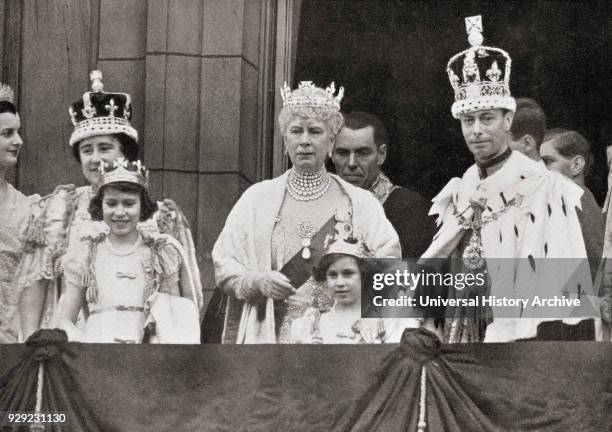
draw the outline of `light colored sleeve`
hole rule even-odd
[[[249,268],[248,243],[253,242],[254,235],[248,230],[257,228],[252,226],[252,200],[251,195],[247,189],[232,209],[226,220],[225,225],[215,244],[212,253],[217,286],[227,294],[240,300],[253,300],[259,296],[253,288],[254,281],[259,273],[257,269]]]
[[[203,316],[203,291],[202,284],[195,246],[191,229],[188,221],[178,205],[172,199],[166,199],[158,204],[159,209],[152,218],[156,230],[160,233],[170,235],[179,242],[182,249],[182,264],[179,277],[180,281],[184,281],[188,278],[193,289],[201,315]],[[150,225],[150,221],[142,225]]]
[[[38,211],[39,206],[38,205],[41,199],[41,195],[36,194],[25,197],[25,203],[17,218],[20,222],[17,228],[20,236],[21,241],[25,240],[30,224],[34,217],[34,211]]]
[[[68,287],[73,287],[83,291],[86,287],[86,278],[91,277],[90,273],[90,257],[92,253],[92,248],[97,248],[97,245],[103,240],[106,233],[106,226],[98,222],[90,221],[73,230],[71,234],[76,239],[70,243],[70,247],[60,259],[65,285]]]
[[[61,263],[61,258],[65,252],[67,239],[67,231],[75,209],[77,198],[76,188],[72,185],[57,186],[53,193],[32,204],[32,214],[25,229],[24,248],[24,254],[18,266],[15,277],[17,287],[22,289],[41,279],[50,280],[54,279],[61,275],[63,271]]]
[[[162,268],[162,272],[159,292],[175,295],[180,295],[179,285],[180,271],[182,264],[181,253],[174,244],[166,243],[161,248],[159,252],[160,264]]]

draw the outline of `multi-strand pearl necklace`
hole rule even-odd
[[[298,201],[310,201],[315,200],[324,195],[329,188],[331,183],[331,178],[323,165],[320,170],[316,172],[303,172],[298,170],[294,167],[289,174],[287,186],[287,190],[291,197]]]

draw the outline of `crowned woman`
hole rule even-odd
[[[181,268],[186,259],[179,242],[169,235],[138,230],[137,225],[149,219],[157,209],[157,204],[149,197],[147,173],[139,161],[134,163],[119,158],[107,171],[103,171],[101,185],[88,208],[93,221],[81,225],[71,234],[77,238],[63,259],[66,288],[60,299],[57,314],[57,325],[67,331],[69,340],[104,343],[139,343],[144,341],[146,323],[155,323],[151,328],[159,341],[165,343],[199,343],[199,323],[194,290],[189,277],[181,280]],[[74,325],[82,307],[87,309],[89,317],[82,335]],[[177,297],[183,297],[185,301],[177,301]]]
[[[23,145],[21,137],[21,127],[20,118],[13,101],[13,91],[8,85],[0,85],[0,343],[14,343],[18,341],[19,327],[19,293],[13,285],[15,268],[21,256],[22,246],[22,239],[30,214],[30,205],[40,199],[39,195],[26,196],[13,187],[6,179],[7,171],[17,164],[18,156]]]
[[[302,82],[294,92],[285,84],[281,90],[283,105],[279,118],[286,153],[293,164],[292,168],[279,177],[255,184],[245,191],[230,213],[213,250],[216,283],[228,296],[228,300],[223,336],[223,343],[278,343],[290,342],[291,321],[304,312],[305,308],[292,300],[292,296],[317,296],[322,286],[312,278],[312,269],[324,252],[323,244],[326,237],[338,230],[350,229],[362,238],[374,255],[382,257],[401,257],[398,236],[384,214],[382,206],[369,192],[353,186],[325,170],[325,159],[332,151],[336,136],[344,123],[339,109],[344,89],[341,87],[337,95],[333,84],[326,89],[318,88],[311,82]]]
[[[63,285],[63,271],[62,258],[78,240],[72,233],[82,225],[90,222],[91,217],[88,211],[90,201],[95,196],[101,181],[100,167],[102,163],[111,164],[120,157],[134,162],[138,156],[138,133],[130,123],[132,110],[130,94],[104,92],[101,71],[93,71],[90,75],[93,88],[70,106],[69,113],[74,127],[69,144],[87,182],[88,186],[61,185],[40,201],[30,222],[26,238],[25,253],[17,271],[16,287],[23,292],[20,305],[23,333],[25,338],[39,328],[47,326],[53,313]],[[185,269],[189,271],[198,301],[198,308],[202,303],[202,290],[191,232],[186,219],[175,203],[169,200],[158,203],[160,209],[146,222],[141,223],[138,229],[170,234],[180,242],[186,253]]]

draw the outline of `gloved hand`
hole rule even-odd
[[[236,297],[242,300],[247,300],[256,297],[258,294],[275,299],[284,299],[296,293],[296,291],[287,277],[278,271],[268,271],[264,272],[250,272],[242,277],[239,286],[236,290]]]

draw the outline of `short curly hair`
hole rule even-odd
[[[326,282],[326,275],[327,271],[332,264],[342,258],[347,257],[353,257],[357,262],[358,267],[362,276],[362,282],[365,275],[366,275],[373,271],[375,265],[369,260],[363,259],[352,255],[340,253],[330,253],[322,257],[317,266],[314,267],[313,272],[313,278],[318,282]]]
[[[279,114],[279,126],[283,136],[286,134],[289,123],[296,117],[307,119],[314,118],[324,122],[332,136],[336,136],[344,124],[344,120],[342,114],[336,110],[324,107],[296,106],[291,106],[289,107],[284,107]]]
[[[91,201],[89,206],[89,210],[92,220],[97,221],[103,220],[103,215],[102,204],[105,191],[110,189],[124,193],[132,193],[140,195],[141,208],[140,221],[147,221],[158,209],[157,202],[151,199],[147,190],[143,187],[137,184],[129,182],[117,182],[104,185],[99,189],[97,193]]]
[[[116,133],[108,135],[118,140],[120,144],[120,149],[123,155],[126,159],[130,161],[134,161],[138,160],[139,154],[139,148],[138,144],[134,139],[123,133]],[[81,163],[80,156],[80,146],[81,140],[72,146],[73,155],[79,164]]]
[[[361,291],[362,301],[366,304],[363,312],[365,317],[380,317],[380,308],[375,306],[372,300],[374,291],[370,288],[373,275],[383,267],[379,260],[373,259],[366,259],[357,257],[353,255],[338,253],[332,253],[323,256],[316,267],[313,270],[313,278],[318,282],[323,284],[326,280],[326,275],[327,271],[332,264],[338,260],[345,257],[353,257],[356,261],[360,272],[361,280]],[[382,295],[387,295],[384,291]]]

